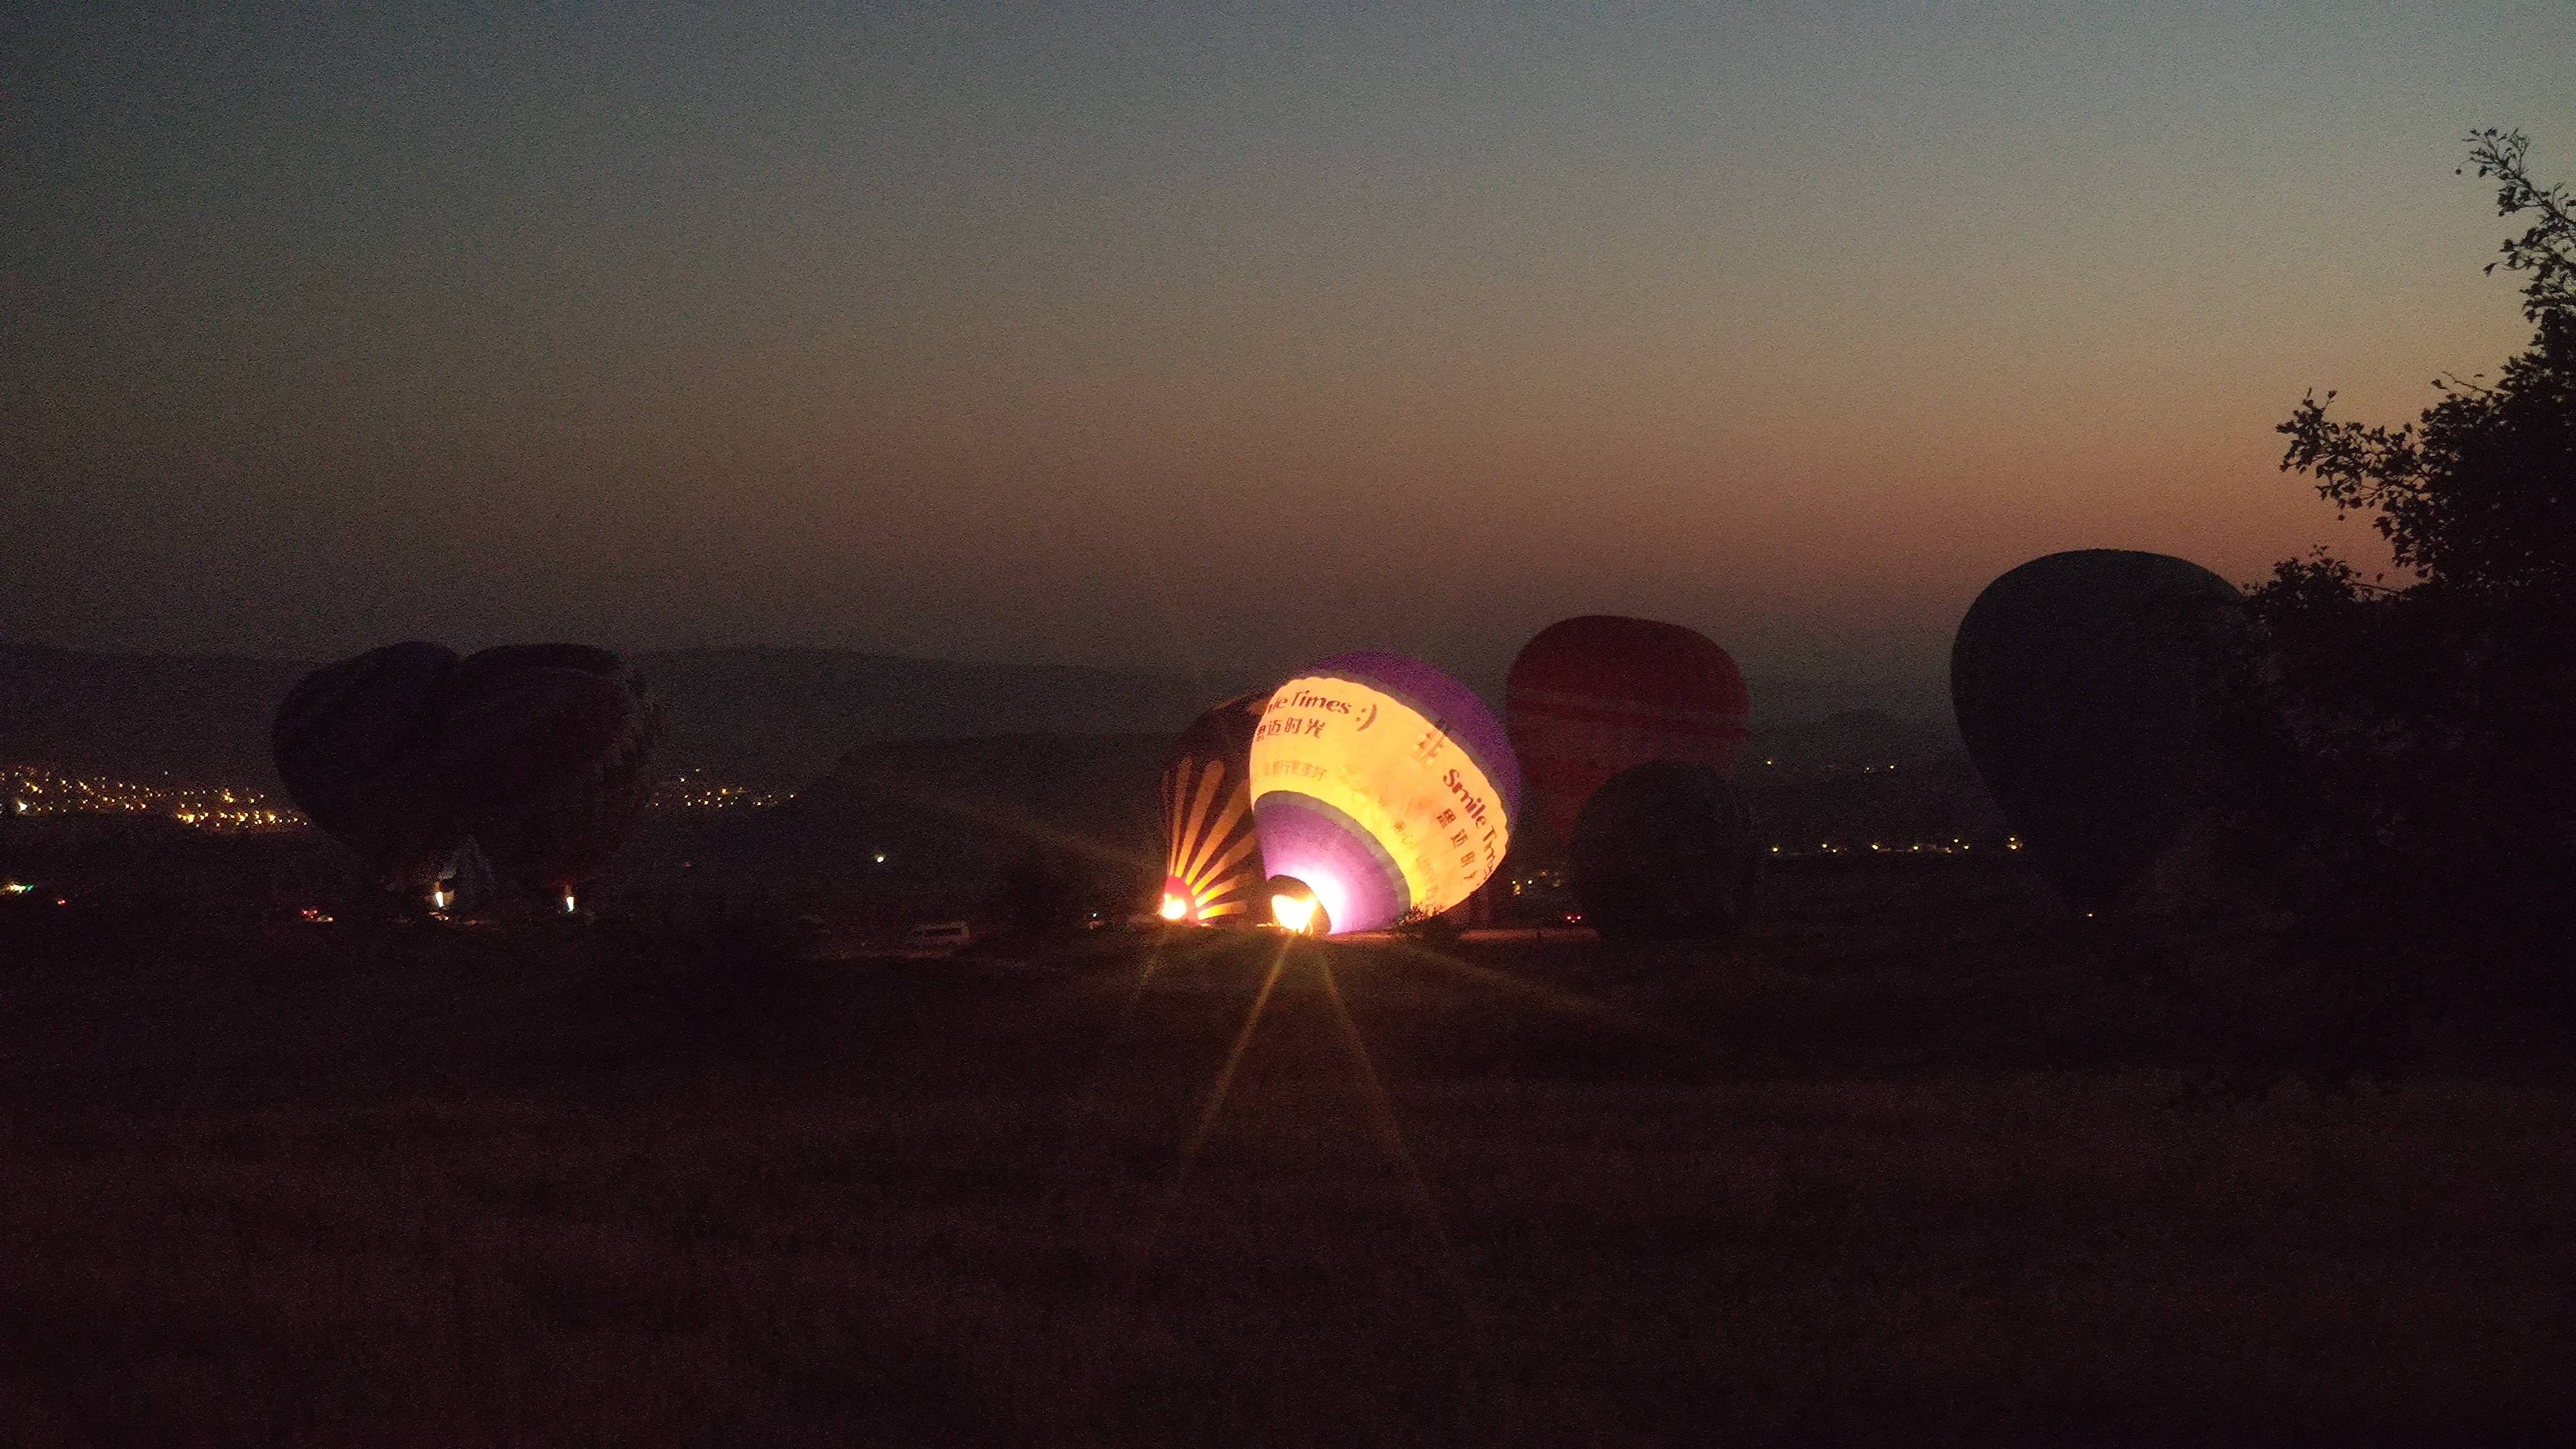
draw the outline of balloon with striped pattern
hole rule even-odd
[[[1207,710],[1177,739],[1161,777],[1162,830],[1166,848],[1166,872],[1158,914],[1172,923],[1256,925],[1264,874],[1249,789],[1250,742],[1270,695],[1264,690],[1225,701]]]

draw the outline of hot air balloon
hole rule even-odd
[[[1254,821],[1249,784],[1251,739],[1270,694],[1266,690],[1218,703],[1199,717],[1177,740],[1161,777],[1162,830],[1168,853],[1159,915],[1172,922],[1253,924],[1265,876]]]
[[[632,833],[651,792],[650,760],[662,720],[659,703],[614,653],[579,645],[545,644],[488,649],[460,662],[442,699],[438,761],[455,794],[459,816],[502,878],[560,894],[570,910],[578,885],[596,875]]]
[[[1658,760],[1623,771],[1601,786],[1583,806],[1570,837],[1567,878],[1588,922],[1605,937],[1705,937],[1732,934],[1749,909],[1758,860],[1750,810],[1738,789],[1710,766]]]
[[[1729,653],[1699,633],[1674,624],[1593,614],[1554,623],[1532,638],[1517,655],[1507,681],[1506,716],[1537,815],[1558,845],[1568,843],[1585,801],[1615,774],[1649,761],[1675,761],[1704,766],[1729,779],[1735,774],[1746,739],[1749,703],[1744,681]]]
[[[2053,554],[2023,564],[1990,583],[1961,621],[1951,655],[1951,692],[1961,732],[1973,762],[2016,833],[2077,904],[2094,909],[2110,904],[2176,837],[2208,791],[2210,719],[2221,668],[2248,635],[2240,594],[2222,578],[2185,560],[2142,551],[2084,550]]]
[[[1502,727],[1472,690],[1428,666],[1392,653],[1364,651],[1335,656],[1300,673],[1272,692],[1250,746],[1251,790],[1261,854],[1272,876],[1273,913],[1281,925],[1324,933],[1363,931],[1437,914],[1462,902],[1501,866],[1522,793],[1519,770]]]
[[[316,670],[298,682],[279,705],[272,728],[273,759],[290,798],[318,828],[354,851],[385,884],[403,889],[426,888],[462,843],[463,830],[436,770],[435,741],[439,702],[460,661],[452,649],[414,640],[385,646]]]

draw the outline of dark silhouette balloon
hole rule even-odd
[[[2248,630],[2239,592],[2219,576],[2179,558],[2136,551],[2084,550],[2047,555],[2011,570],[1986,587],[1959,626],[1951,656],[1951,691],[1960,729],[1972,760],[2018,837],[2078,904],[2096,910],[2114,900],[2175,840],[2209,791],[2211,717],[2221,670]]]
[[[1590,795],[1571,832],[1567,860],[1568,882],[1588,922],[1605,937],[1723,937],[1738,929],[1750,908],[1758,862],[1752,817],[1742,793],[1712,766],[1658,760],[1619,773]]]
[[[599,872],[632,835],[651,793],[650,762],[661,724],[660,703],[615,654],[585,645],[543,644],[487,649],[460,662],[444,692],[438,744],[440,766],[455,792],[458,815],[500,875],[507,880],[567,894]]]
[[[1276,918],[1293,929],[1346,933],[1439,914],[1466,900],[1501,865],[1520,803],[1520,772],[1501,724],[1467,686],[1417,661],[1382,651],[1343,654],[1310,667],[1272,692],[1251,744],[1253,806]]]
[[[1270,694],[1265,690],[1223,702],[1207,710],[1177,739],[1161,777],[1162,832],[1168,852],[1159,914],[1169,922],[1253,924],[1261,919],[1263,868],[1249,788],[1252,736]]]
[[[280,704],[272,728],[273,757],[289,797],[318,828],[354,851],[389,885],[425,887],[460,845],[463,829],[437,771],[435,755],[440,702],[459,665],[458,655],[440,645],[416,641],[391,644],[316,670],[299,681]]]
[[[1730,779],[1737,769],[1747,734],[1749,699],[1742,676],[1727,651],[1695,631],[1670,623],[1594,614],[1563,620],[1544,629],[1523,647],[1510,670],[1505,714],[1537,815],[1560,845],[1569,841],[1583,804],[1613,776],[1642,763],[1664,760],[1700,765]]]

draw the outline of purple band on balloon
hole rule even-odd
[[[1326,803],[1299,792],[1283,790],[1264,794],[1254,805],[1266,869],[1304,882],[1325,908],[1332,934],[1379,929],[1399,921],[1411,907],[1411,897],[1401,869],[1350,816]]]

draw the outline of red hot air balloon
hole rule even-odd
[[[319,829],[356,852],[387,885],[408,889],[428,885],[461,844],[463,830],[437,772],[434,750],[439,704],[460,663],[455,652],[437,644],[414,641],[388,645],[313,671],[296,684],[279,706],[271,732],[275,763],[290,798]]]
[[[597,874],[633,832],[651,792],[649,765],[661,724],[660,704],[614,653],[579,645],[545,644],[488,649],[461,661],[447,689],[441,713],[439,761],[456,794],[458,815],[500,875],[523,884],[561,893],[569,909],[576,886]]]
[[[1159,913],[1166,921],[1208,924],[1253,925],[1262,919],[1264,873],[1249,788],[1251,739],[1271,693],[1265,690],[1226,701],[1207,710],[1177,739],[1161,779],[1163,835],[1167,846],[1167,866]]]
[[[1582,806],[1611,778],[1642,763],[1668,761],[1703,766],[1730,780],[1737,769],[1747,735],[1749,699],[1741,674],[1728,652],[1703,635],[1675,624],[1594,614],[1563,620],[1544,629],[1520,651],[1507,678],[1506,711],[1509,730],[1540,819],[1560,846],[1571,841]]]

